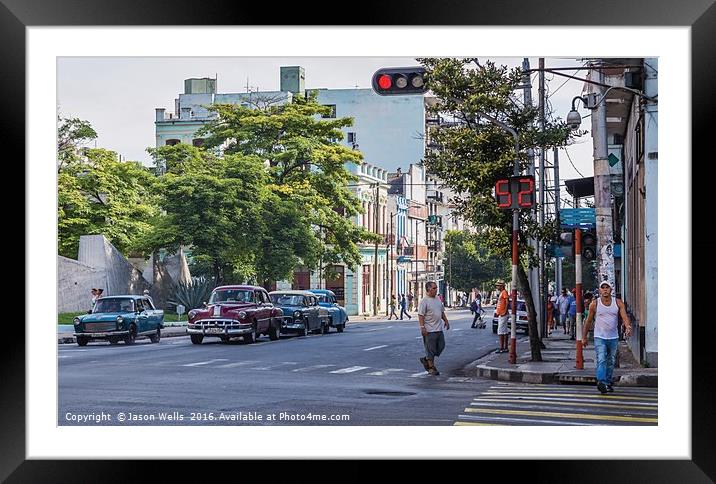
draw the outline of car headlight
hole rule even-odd
[[[295,311],[293,315],[294,317],[294,318],[298,319],[301,318],[302,314],[300,311]]]
[[[189,319],[193,319],[196,315],[199,312],[195,309],[193,309],[188,312],[188,317]]]
[[[247,313],[244,311],[240,311],[238,314],[239,318],[242,319],[246,317]]]
[[[121,316],[117,316],[116,321],[118,324],[122,324],[124,320],[125,319]]]
[[[73,320],[73,322],[75,325],[79,325],[81,322],[81,320],[77,317],[76,316]]]

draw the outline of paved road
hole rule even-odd
[[[238,425],[453,425],[464,412],[466,404],[477,394],[490,388],[495,382],[465,376],[462,367],[497,348],[497,337],[489,329],[470,329],[470,311],[452,310],[447,313],[453,325],[446,333],[446,350],[437,363],[441,376],[427,376],[418,360],[422,354],[422,341],[415,321],[350,322],[344,333],[332,332],[328,335],[286,336],[275,342],[263,337],[253,345],[239,341],[223,344],[217,339],[207,338],[202,345],[192,345],[188,338],[166,338],[156,345],[143,340],[130,347],[97,342],[81,348],[74,345],[58,345],[59,377],[59,425]],[[125,421],[118,422],[120,411]]]

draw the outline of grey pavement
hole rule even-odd
[[[542,340],[545,346],[541,351],[542,362],[532,362],[529,340],[526,336],[518,335],[516,347],[517,360],[515,364],[509,363],[509,353],[495,353],[489,354],[469,365],[467,373],[480,377],[503,381],[544,384],[555,383],[596,385],[595,368],[595,352],[592,338],[589,341],[587,347],[583,349],[583,369],[576,369],[576,341],[572,340],[559,329],[553,331],[552,335]],[[619,345],[617,366],[614,371],[614,386],[627,386],[658,387],[658,368],[644,368],[634,359],[625,342],[620,341]]]

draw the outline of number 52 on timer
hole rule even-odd
[[[521,175],[502,179],[498,179],[495,184],[495,195],[498,207],[501,209],[513,209],[532,208],[534,205],[534,176],[528,175]]]

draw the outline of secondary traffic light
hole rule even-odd
[[[581,239],[581,245],[582,249],[581,254],[584,259],[590,261],[596,259],[596,237],[594,233],[590,231],[583,231]]]
[[[574,232],[572,231],[560,233],[559,240],[559,244],[562,257],[572,260],[574,259],[575,246],[574,243]]]
[[[419,94],[424,93],[427,89],[425,81],[425,68],[419,66],[417,67],[382,68],[375,72],[372,79],[372,86],[374,91],[380,95],[396,95]]]

